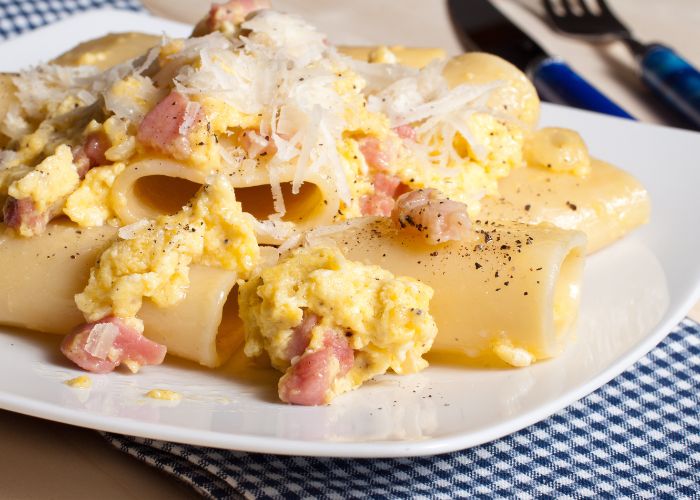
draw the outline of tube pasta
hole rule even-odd
[[[188,202],[195,192],[206,180],[206,173],[171,160],[151,159],[132,164],[116,178],[111,190],[112,205],[120,219],[127,224],[143,219],[177,211]],[[305,181],[297,195],[291,195],[291,182],[294,177],[294,168],[288,168],[280,172],[279,178],[282,188],[286,212],[282,219],[296,223],[301,229],[331,223],[340,203],[337,192],[329,182],[319,175],[312,175]],[[275,213],[268,172],[262,168],[245,172],[238,170],[231,172],[228,178],[235,188],[237,200],[241,202],[243,210],[252,214],[259,219],[264,219]],[[259,243],[279,243],[278,239],[268,236],[259,238]]]
[[[82,43],[56,58],[53,62],[57,64],[72,66],[89,64],[105,69],[140,55],[161,41],[161,37],[144,33],[132,32],[111,34]],[[342,46],[338,47],[339,52],[355,59],[369,62],[373,62],[373,55],[377,55],[382,49],[388,50],[396,57],[399,64],[419,69],[436,60],[444,60],[446,56],[445,50],[438,48],[420,48],[395,45],[387,47],[365,46]]]
[[[505,220],[532,223],[548,222],[562,228],[584,231],[588,238],[588,252],[592,253],[612,243],[649,219],[651,209],[648,194],[641,184],[629,174],[604,162],[593,160],[590,174],[584,178],[565,173],[552,173],[544,169],[529,167],[513,170],[510,175],[499,182],[500,198],[487,197],[482,202],[482,211],[479,217],[483,220]]]
[[[0,261],[0,323],[50,333],[64,335],[84,320],[73,299],[74,295],[82,290],[88,278],[90,269],[100,254],[113,240],[117,229],[107,226],[82,229],[63,221],[51,225],[48,231],[32,238],[19,238],[6,233],[0,239],[0,251],[3,257]],[[144,322],[146,336],[167,346],[169,353],[212,367],[220,366],[242,342],[242,334],[234,289],[236,282],[235,272],[195,265],[190,270],[190,290],[184,300],[169,308],[159,308],[146,299],[140,315]],[[40,304],[35,300],[39,283],[41,288],[42,298]]]
[[[573,335],[579,303],[579,284],[584,262],[586,236],[582,232],[564,230],[545,224],[534,226],[515,224],[490,223],[479,228],[479,240],[471,242],[451,242],[437,246],[426,245],[420,238],[408,240],[387,219],[370,219],[364,224],[352,223],[343,231],[329,236],[344,252],[348,258],[378,265],[397,275],[409,275],[433,287],[435,292],[429,308],[438,326],[438,334],[433,346],[433,351],[456,352],[472,358],[489,358],[495,355],[512,365],[522,365],[557,355]]]
[[[145,301],[139,315],[143,319],[145,327],[145,335],[152,340],[167,346],[169,353],[183,358],[192,360],[209,367],[221,366],[241,344],[243,340],[242,326],[237,312],[236,273],[206,266],[196,265],[189,270],[191,283],[185,299],[176,305],[165,308],[156,307],[151,301]]]
[[[524,125],[530,128],[535,127],[539,118],[539,98],[534,87],[526,75],[513,65],[501,58],[491,54],[478,52],[470,52],[451,58],[447,63],[442,73],[452,87],[461,84],[481,84],[499,81],[507,84],[493,91],[488,100],[488,106],[494,110],[515,117]]]
[[[533,223],[548,222],[564,228],[582,230],[588,235],[588,252],[593,252],[609,244],[648,220],[650,209],[648,196],[641,185],[630,175],[610,165],[594,161],[591,175],[583,179],[562,173],[551,173],[533,168],[517,169],[499,182],[500,198],[485,197],[480,218]],[[112,192],[116,213],[126,223],[176,210],[184,204],[204,180],[202,173],[169,160],[146,160],[136,169],[132,166],[116,179]],[[539,117],[539,100],[534,89],[523,73],[509,63],[491,54],[473,52],[450,58],[443,72],[450,84],[479,83],[501,80],[509,83],[494,93],[487,104],[494,109],[505,106],[525,125],[534,128]],[[283,188],[286,192],[285,201],[288,206],[287,220],[302,219],[302,228],[329,223],[337,208],[337,195],[325,179],[309,180],[302,187],[301,196],[291,196],[287,183],[293,179],[293,173],[287,172],[282,175]],[[98,53],[99,64],[106,66],[117,64],[155,45],[159,37],[141,33],[125,33],[102,37],[80,45],[56,59],[58,63],[71,65],[84,63],[90,53]],[[257,175],[237,182],[237,196],[247,210],[262,218],[274,212],[267,176]],[[445,58],[440,49],[389,47],[400,63],[419,68],[432,60]],[[8,75],[0,77],[0,114],[10,103],[12,85]],[[357,59],[367,61],[375,47],[346,47],[340,47],[340,52]],[[166,184],[171,196],[158,196],[154,187],[161,187]],[[268,236],[261,239],[261,243],[278,243],[278,239]],[[321,206],[318,201],[333,198],[327,205]],[[566,201],[575,205],[578,210],[572,211]]]
[[[149,49],[159,44],[163,37],[139,32],[128,32],[126,33],[113,33],[91,40],[82,43],[53,60],[53,63],[68,66],[91,65],[103,70],[132,58],[142,55]]]
[[[432,62],[446,59],[446,54],[444,50],[439,48],[422,48],[398,46],[396,45],[387,47],[383,46],[378,47],[374,46],[342,46],[338,47],[339,52],[352,58],[367,62],[390,62],[382,59],[382,57],[387,51],[392,56],[396,58],[396,63],[413,68],[421,68]]]

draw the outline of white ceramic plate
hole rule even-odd
[[[543,108],[543,125],[556,124],[580,130],[594,155],[632,171],[649,189],[653,202],[652,223],[587,260],[578,340],[561,357],[526,369],[488,370],[433,366],[420,374],[408,377],[385,376],[323,408],[292,407],[277,402],[274,392],[276,375],[270,371],[247,367],[209,371],[178,361],[143,370],[137,377],[120,373],[92,376],[94,386],[88,391],[71,389],[61,382],[80,374],[58,355],[58,338],[0,330],[0,404],[2,408],[75,425],[159,439],[240,450],[286,454],[361,457],[427,455],[465,448],[503,436],[540,420],[596,389],[645,354],[675,326],[699,296],[700,200],[696,193],[700,182],[700,134],[641,124],[546,104]],[[83,39],[107,32],[131,29],[186,34],[187,27],[130,13],[100,12],[74,18],[0,46],[2,71],[47,59]],[[170,403],[146,399],[144,393],[153,388],[174,389],[185,396],[180,402]],[[51,53],[46,53],[46,39],[56,40]]]

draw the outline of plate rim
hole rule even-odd
[[[106,416],[62,407],[55,404],[6,392],[0,390],[0,408],[40,418],[102,431],[200,446],[250,452],[290,455],[354,458],[388,458],[436,455],[474,447],[514,433],[545,419],[598,389],[630,367],[650,351],[676,327],[688,324],[683,318],[692,305],[700,298],[700,281],[694,281],[692,291],[679,300],[673,301],[655,326],[635,345],[599,374],[572,390],[551,401],[483,430],[451,433],[439,437],[405,441],[387,440],[348,442],[290,439],[279,437],[249,435],[180,427],[175,425],[142,421],[126,417]],[[181,24],[140,13],[104,8],[73,15],[37,29],[18,35],[0,43],[0,52],[9,45],[30,37],[40,37],[67,24],[84,23],[86,17],[100,18],[106,14],[112,16],[117,12],[125,18],[138,18],[156,23],[175,25]],[[542,103],[544,115],[547,110],[566,109],[566,113],[588,113],[603,119],[603,115]],[[649,124],[636,124],[635,126],[657,127],[663,129],[672,128]],[[606,120],[623,120],[604,116]]]

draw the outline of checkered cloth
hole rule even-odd
[[[700,498],[700,325],[686,319],[657,347],[628,370],[592,394],[541,422],[507,437],[467,450],[431,457],[394,459],[345,459],[290,457],[226,451],[105,433],[106,439],[119,449],[189,484],[206,497],[287,498],[382,498],[529,497]]]
[[[97,8],[108,7],[135,11],[142,10],[141,3],[137,0],[0,0],[0,40],[9,38],[51,23],[79,12],[82,12]]]
[[[236,452],[176,444],[113,434],[103,434],[113,446],[189,484],[198,492],[210,498],[236,497],[331,498],[381,498],[528,497],[700,498],[700,325],[686,319],[661,344],[629,370],[589,396],[539,423],[505,438],[468,450],[432,457],[397,459],[343,459],[290,457]],[[0,0],[0,40],[49,23],[77,12],[105,6],[134,10],[141,9],[137,0]]]

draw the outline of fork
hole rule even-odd
[[[558,4],[553,0],[543,0],[545,9],[556,29],[563,33],[588,40],[605,42],[621,40],[625,43],[641,67],[642,80],[651,90],[677,111],[687,118],[696,128],[700,128],[700,72],[671,48],[659,43],[645,44],[634,38],[631,32],[613,13],[604,0],[591,0],[596,9],[584,0],[560,0]]]

